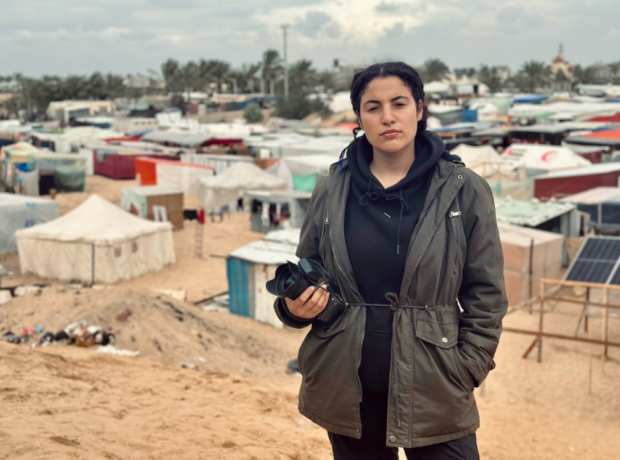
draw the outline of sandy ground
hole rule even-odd
[[[326,433],[299,415],[296,408],[299,377],[284,374],[287,362],[294,357],[306,332],[269,327],[235,315],[202,311],[192,300],[227,290],[223,259],[193,257],[193,227],[190,223],[184,231],[174,232],[178,263],[168,268],[116,286],[91,289],[50,280],[38,280],[50,285],[39,294],[28,294],[0,307],[0,334],[36,324],[54,332],[70,322],[82,320],[115,330],[118,347],[142,352],[137,358],[102,355],[95,350],[62,345],[31,349],[30,343],[19,345],[0,343],[0,399],[4,413],[0,420],[0,459],[262,459],[321,460],[331,458]],[[589,345],[557,340],[545,340],[542,363],[536,362],[536,350],[526,359],[521,358],[533,337],[504,332],[496,357],[497,367],[476,394],[482,420],[478,441],[482,459],[502,460],[555,459],[572,458],[602,460],[620,458],[620,349],[611,348],[602,373],[599,346],[593,346],[592,395],[588,394]],[[205,225],[205,254],[223,254],[261,236],[250,232],[248,218],[238,214],[221,223]],[[546,331],[574,334],[581,307],[559,304],[545,314]],[[123,184],[97,177],[89,179],[89,188],[114,201]],[[520,310],[508,314],[505,326],[535,329],[539,315]],[[189,301],[176,300],[152,291],[157,288],[186,290]],[[66,210],[87,198],[86,194],[58,197]],[[610,317],[610,340],[620,341],[620,318]],[[3,286],[35,281],[33,277],[17,275],[3,279]],[[16,255],[8,255],[0,263],[19,269]],[[114,316],[127,307],[133,312],[126,321],[118,321]],[[594,337],[601,337],[601,320],[590,321]],[[183,369],[181,363],[199,365],[201,370]]]

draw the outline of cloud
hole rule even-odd
[[[295,24],[295,30],[305,36],[311,38],[316,38],[321,36],[325,36],[329,38],[338,38],[341,34],[340,26],[326,13],[317,11],[308,11],[303,19],[297,20]]]
[[[289,60],[311,59],[318,68],[329,66],[335,57],[352,64],[364,65],[381,56],[389,56],[417,65],[429,57],[440,58],[452,66],[476,66],[482,62],[489,64],[507,64],[515,68],[529,59],[548,60],[555,55],[560,42],[564,43],[566,58],[572,62],[584,64],[618,59],[620,3],[616,0],[591,0],[584,2],[561,0],[440,0],[433,2],[422,0],[115,0],[88,2],[82,0],[3,0],[0,22],[0,59],[3,63],[2,73],[22,72],[27,75],[85,73],[96,70],[126,73],[157,67],[170,56],[182,62],[204,58],[226,59],[236,67],[245,62],[257,62],[266,48],[282,49],[282,24],[289,24]]]

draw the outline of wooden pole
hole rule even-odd
[[[588,394],[591,395],[592,393],[592,380],[593,358],[593,345],[591,342],[589,345],[589,366],[588,387]],[[591,326],[588,330],[588,337],[591,341],[592,337],[592,330]]]
[[[537,362],[541,364],[542,358],[542,343],[543,321],[544,302],[545,298],[545,281],[541,279],[540,285],[540,289],[539,293],[540,299],[540,305],[539,328],[539,333],[541,334],[539,337]]]
[[[605,344],[607,340],[607,328],[608,312],[608,308],[604,307],[603,319],[602,324],[602,339]],[[604,375],[605,371],[605,365],[607,346],[604,344],[601,351],[601,371]],[[603,289],[603,296],[602,303],[606,304],[608,301],[608,294],[607,289]]]

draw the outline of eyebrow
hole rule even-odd
[[[390,102],[394,102],[400,99],[409,99],[408,97],[403,95],[399,95],[391,99]],[[368,100],[362,105],[365,105],[371,103],[380,103],[380,101],[376,100]]]

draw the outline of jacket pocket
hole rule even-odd
[[[445,378],[456,383],[463,389],[469,393],[473,391],[474,386],[471,378],[467,375],[468,371],[464,367],[460,360],[459,351],[457,346],[459,327],[458,318],[447,317],[445,321],[440,321],[423,317],[419,317],[416,326],[416,335],[418,339],[440,349],[435,353],[430,353],[437,362],[438,368],[443,370]]]
[[[416,335],[419,339],[445,349],[453,348],[456,344],[458,339],[458,322],[440,323],[434,320],[422,318],[418,318],[416,329]]]

